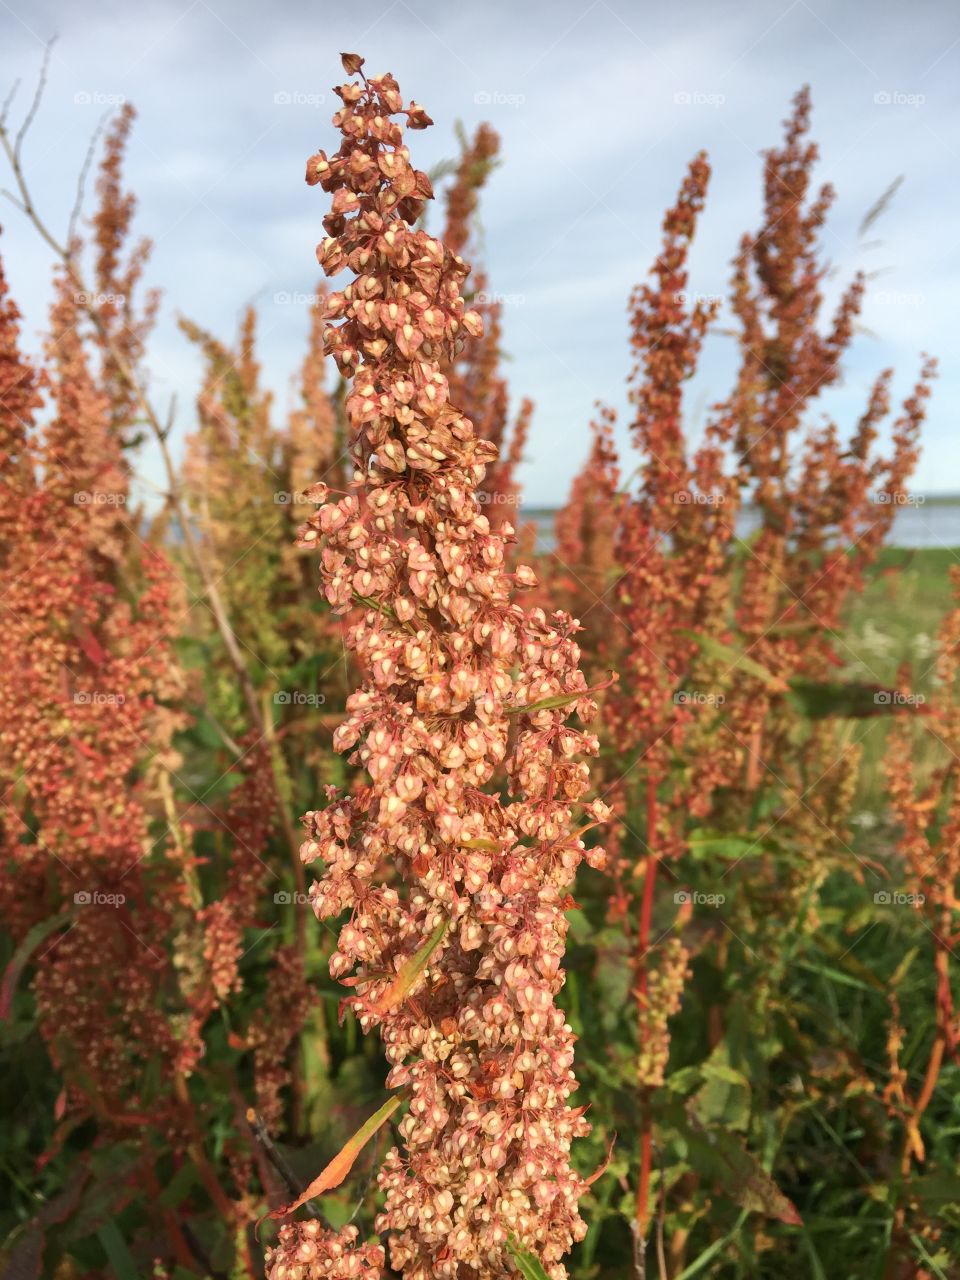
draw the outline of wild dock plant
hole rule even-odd
[[[501,1277],[508,1268],[508,1239],[537,1255],[552,1280],[567,1276],[561,1258],[586,1231],[576,1205],[586,1183],[569,1165],[570,1142],[589,1129],[580,1109],[570,1108],[574,1037],[554,999],[561,985],[569,882],[586,854],[581,836],[606,814],[604,805],[584,802],[590,775],[578,756],[596,751],[596,738],[565,724],[572,708],[584,719],[596,710],[582,674],[572,618],[523,608],[512,596],[536,581],[528,567],[504,568],[512,526],[493,530],[477,494],[496,451],[450,401],[445,374],[463,340],[480,336],[480,316],[463,308],[467,264],[416,225],[432,189],[426,175],[412,167],[397,114],[414,130],[432,123],[420,105],[404,105],[393,76],[365,77],[359,56],[343,55],[351,81],[336,89],[344,105],[333,119],[344,138],[338,154],[312,156],[306,178],[334,195],[318,257],[328,276],[349,270],[350,283],[327,299],[326,347],[351,383],[346,400],[355,475],[346,492],[331,501],[324,485],[311,495],[322,505],[300,534],[304,545],[323,544],[321,577],[328,601],[343,614],[363,604],[346,637],[363,673],[334,744],[364,766],[371,780],[348,796],[329,789],[326,808],[307,814],[303,859],[325,863],[312,897],[320,918],[350,910],[330,971],[352,989],[346,1001],[366,1031],[379,1026],[390,1068],[388,1087],[405,1090],[410,1105],[378,1177],[386,1199],[377,1228],[389,1233],[392,1266],[411,1280]],[[269,1264],[273,1278],[377,1273],[377,1249],[333,1253],[354,1240],[286,1226]],[[509,795],[484,789],[503,766]]]

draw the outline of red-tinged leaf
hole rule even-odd
[[[6,1254],[5,1259],[4,1280],[39,1280],[43,1267],[46,1238],[51,1228],[67,1220],[77,1207],[90,1174],[85,1165],[74,1170],[65,1188],[42,1206],[34,1218],[22,1228],[20,1236]]]
[[[75,1114],[65,1119],[61,1119],[55,1128],[47,1148],[39,1155],[34,1163],[34,1171],[38,1176],[47,1165],[59,1155],[67,1138],[76,1129],[85,1121],[81,1115]]]
[[[379,1014],[385,1013],[403,1003],[425,969],[432,955],[443,939],[448,929],[448,922],[443,922],[436,928],[427,941],[403,966],[382,996],[372,1007]]]
[[[269,1212],[260,1219],[257,1225],[267,1217],[275,1220],[285,1218],[309,1200],[340,1185],[348,1175],[360,1152],[370,1139],[400,1106],[403,1100],[402,1095],[395,1095],[379,1108],[349,1140],[318,1176],[294,1202]]]
[[[722,1192],[742,1208],[752,1212],[758,1212],[789,1225],[802,1225],[802,1220],[795,1205],[781,1190],[759,1161],[733,1132],[717,1127],[705,1127],[688,1111],[688,1125],[685,1132],[692,1168],[703,1176],[711,1178]]]
[[[3,1280],[40,1280],[44,1258],[45,1240],[43,1232],[34,1228],[25,1231],[7,1256]]]
[[[105,651],[90,628],[84,623],[78,620],[73,624],[73,633],[83,653],[93,665],[97,667],[101,666],[106,659],[107,655]]]
[[[70,921],[73,915],[72,911],[67,911],[37,924],[26,934],[6,967],[0,987],[0,1021],[6,1020],[10,1015],[14,993],[21,974],[35,952],[49,936],[59,928]]]
[[[610,1142],[606,1156],[592,1175],[585,1179],[586,1186],[591,1186],[605,1173],[611,1161],[617,1137],[615,1133]]]

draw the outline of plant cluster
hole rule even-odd
[[[46,345],[28,355],[17,309],[0,275],[0,602],[8,645],[0,673],[1,898],[4,921],[0,1027],[9,1115],[0,1138],[2,1273],[11,1277],[485,1280],[685,1280],[696,1275],[941,1280],[960,1266],[954,1137],[960,1025],[956,990],[960,603],[936,605],[940,559],[914,563],[886,547],[915,464],[934,367],[928,360],[897,412],[890,369],[871,384],[859,419],[846,425],[816,417],[843,376],[868,281],[856,276],[830,310],[822,238],[833,192],[816,187],[808,92],[797,95],[781,142],[764,155],[762,222],[735,250],[728,304],[735,361],[731,390],[695,430],[688,392],[707,342],[722,341],[720,301],[695,291],[690,248],[709,209],[707,156],[689,163],[649,276],[630,293],[626,418],[598,403],[584,464],[546,542],[521,523],[519,474],[534,408],[505,378],[503,305],[478,257],[480,196],[498,161],[501,139],[485,124],[432,176],[416,168],[407,139],[433,122],[389,74],[367,76],[360,56],[345,53],[334,149],[311,155],[305,177],[329,198],[304,355],[288,410],[278,408],[259,367],[257,311],[247,308],[235,340],[181,319],[203,362],[192,428],[180,458],[146,375],[159,294],[144,287],[150,245],[131,242],[136,203],[122,175],[135,115],[126,107],[106,132],[85,245],[78,210],[60,241],[31,199],[22,148],[40,93],[19,132],[0,127],[20,206],[56,256]],[[882,630],[919,574],[932,622],[927,648],[896,643]],[[163,465],[162,496],[148,511],[135,504],[147,444]],[[443,208],[438,235],[428,228],[436,183]]]

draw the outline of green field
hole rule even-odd
[[[899,666],[907,662],[912,670],[911,690],[929,699],[935,694],[934,664],[936,659],[937,631],[951,604],[949,567],[960,562],[960,552],[951,548],[915,549],[888,548],[883,551],[863,595],[854,603],[839,648],[845,660],[844,676],[895,686]],[[853,725],[852,735],[863,743],[864,755],[858,802],[859,816],[866,831],[886,823],[882,763],[889,718],[880,717]],[[918,744],[918,763],[931,765],[939,748],[934,740],[925,735]]]

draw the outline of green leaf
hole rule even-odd
[[[760,1213],[790,1225],[802,1225],[802,1220],[794,1204],[779,1188],[760,1162],[743,1144],[740,1138],[728,1130],[704,1127],[692,1113],[688,1113],[685,1135],[688,1143],[690,1164],[695,1171],[712,1180],[720,1190],[743,1209]]]
[[[140,1272],[115,1222],[111,1220],[103,1224],[97,1231],[97,1236],[110,1262],[112,1273],[120,1280],[140,1280]]]
[[[591,686],[575,692],[555,695],[545,698],[530,704],[504,708],[505,714],[509,715],[520,714],[529,714],[543,710],[556,709],[566,706],[604,690],[614,683],[616,676],[611,676],[608,680],[600,684]]]
[[[858,682],[823,682],[796,678],[790,680],[787,701],[802,714],[814,720],[831,717],[862,718],[901,713],[908,711],[918,712],[920,708],[917,704],[906,704],[892,691],[880,685]]]
[[[443,921],[434,931],[425,944],[406,962],[375,1005],[376,1011],[382,1014],[400,1005],[407,997],[426,967],[432,955],[443,939],[448,929],[448,922]]]
[[[820,949],[842,967],[842,972],[827,966],[817,965],[812,959],[807,966],[811,970],[820,972],[844,984],[858,986],[865,990],[871,988],[884,994],[890,989],[896,989],[897,984],[891,980],[883,980],[864,964],[847,948],[841,950],[841,944],[824,933],[819,939]],[[905,971],[916,952],[907,952],[900,967]]]
[[[177,1208],[187,1197],[198,1183],[199,1177],[196,1167],[191,1160],[183,1164],[177,1173],[175,1173],[158,1198],[157,1203],[166,1208]]]
[[[691,1101],[699,1120],[707,1126],[719,1125],[724,1128],[745,1131],[750,1121],[752,1092],[750,1082],[746,1075],[732,1064],[730,1043],[725,1039],[719,1042],[700,1070],[703,1080],[701,1087]]]
[[[534,1254],[517,1244],[514,1235],[509,1235],[507,1243],[507,1247],[513,1261],[524,1280],[550,1280],[541,1262]]]
[[[933,1269],[935,1276],[940,1280],[948,1280],[948,1275],[942,1268],[940,1264],[949,1268],[952,1259],[944,1250],[940,1249],[935,1257],[930,1254],[920,1236],[916,1232],[910,1231],[910,1238],[922,1260]]]
[[[694,1098],[698,1116],[705,1124],[719,1124],[730,1129],[745,1131],[750,1120],[751,1090],[747,1078],[739,1071],[723,1063],[712,1063],[708,1061],[703,1067],[704,1084]]]
[[[740,1215],[729,1232],[725,1235],[711,1244],[683,1270],[676,1280],[689,1280],[701,1271],[715,1257],[722,1252],[726,1247],[737,1235],[748,1214],[744,1210]]]
[[[901,960],[896,969],[887,982],[890,990],[896,990],[900,987],[908,971],[919,952],[919,948],[915,946],[908,950]]]
[[[960,1175],[946,1169],[912,1177],[910,1183],[910,1196],[918,1200],[928,1212],[935,1212],[947,1206],[960,1202]]]
[[[201,711],[197,714],[192,727],[192,731],[198,742],[203,746],[218,752],[223,747],[223,737],[211,719]]]
[[[575,693],[561,694],[548,697],[530,704],[505,708],[505,713],[509,715],[522,714],[531,714],[542,710],[557,709],[573,703],[589,695],[585,691]]]
[[[704,655],[722,662],[732,669],[737,669],[758,679],[770,690],[776,692],[786,692],[787,684],[781,677],[777,676],[747,654],[710,636],[687,630],[680,630],[678,634],[695,643]]]
[[[740,835],[728,835],[706,831],[694,830],[687,838],[688,851],[693,858],[714,858],[738,860],[751,854],[759,856],[770,849],[771,841],[747,833]]]

